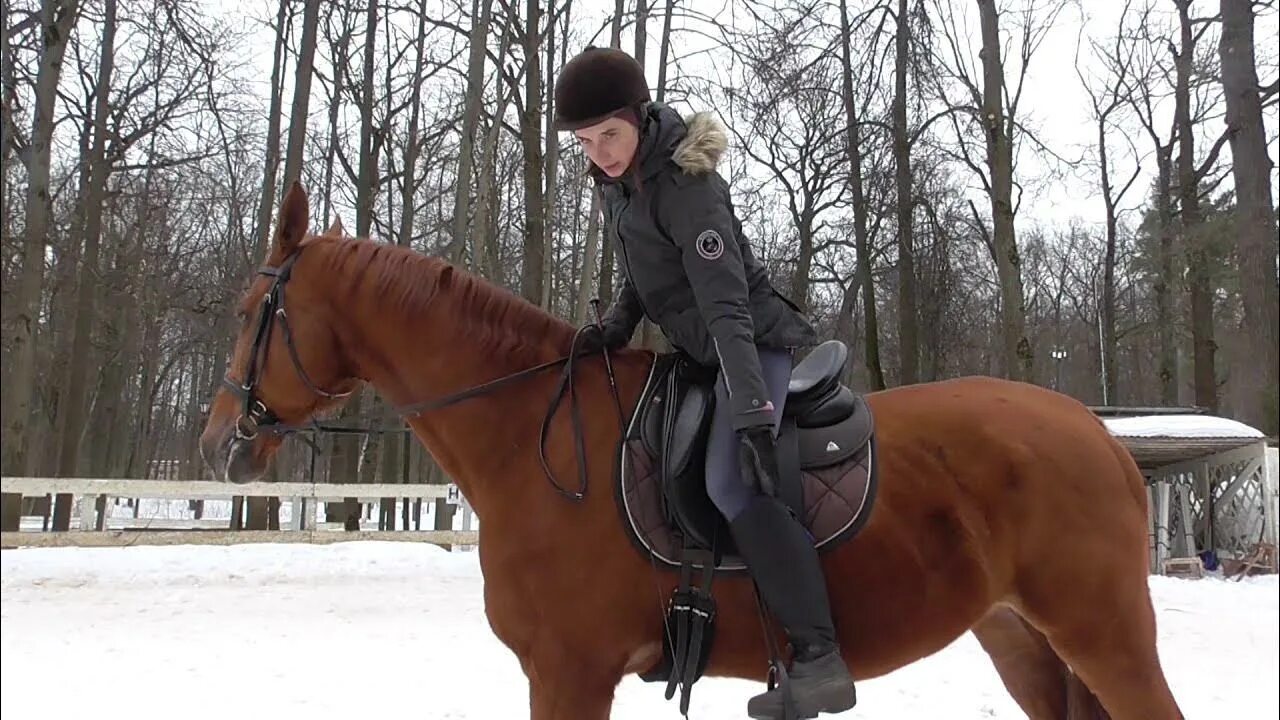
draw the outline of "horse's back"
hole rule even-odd
[[[879,500],[906,531],[957,543],[982,564],[993,585],[1000,585],[1023,562],[1038,560],[1040,549],[1071,535],[1145,546],[1146,498],[1141,476],[1131,457],[1087,407],[1068,396],[1030,384],[988,377],[967,377],[891,389],[866,396],[875,416],[881,475]]]

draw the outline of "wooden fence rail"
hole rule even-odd
[[[454,486],[419,484],[331,484],[258,482],[241,484],[208,481],[84,478],[0,477],[0,492],[30,496],[69,494],[81,499],[81,529],[68,532],[4,532],[0,534],[1,547],[106,547],[185,544],[222,545],[249,543],[312,543],[323,544],[361,540],[407,541],[466,546],[478,544],[478,533],[470,530],[470,508]],[[229,500],[235,497],[274,497],[293,500],[294,527],[290,530],[250,531],[197,527],[182,529],[162,528],[93,529],[98,526],[94,499],[111,497],[156,499]],[[361,502],[374,502],[383,498],[412,499],[447,499],[464,505],[464,530],[396,531],[350,531],[316,528],[307,516],[309,501],[329,501],[355,497]]]

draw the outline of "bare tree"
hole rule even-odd
[[[989,244],[998,275],[1004,372],[1013,379],[1028,380],[1032,377],[1034,356],[1026,329],[1026,311],[1020,258],[1014,223],[1017,206],[1013,198],[1015,149],[1020,137],[1036,141],[1021,124],[1021,99],[1030,63],[1066,5],[1066,0],[1030,1],[1018,12],[1016,27],[1016,83],[1008,82],[1007,63],[1001,38],[1000,15],[994,0],[977,0],[982,48],[979,54],[982,67],[981,87],[973,71],[953,8],[948,1],[937,4],[949,53],[950,77],[962,86],[968,102],[947,103],[970,119],[969,127],[979,129],[986,150],[982,165],[970,153],[957,113],[950,114],[957,137],[956,156],[979,177],[990,201],[991,225]]]
[[[1151,5],[1147,3],[1142,6],[1137,20],[1132,24],[1136,31],[1120,47],[1131,47],[1136,66],[1125,82],[1125,98],[1152,145],[1156,170],[1153,198],[1155,227],[1153,231],[1158,247],[1154,288],[1158,345],[1157,376],[1159,380],[1161,403],[1170,406],[1178,404],[1179,377],[1175,323],[1174,288],[1177,281],[1173,187],[1173,151],[1177,138],[1177,126],[1171,122],[1166,137],[1157,126],[1160,85],[1166,78],[1160,59],[1161,45],[1168,41],[1159,37],[1160,31],[1156,26]],[[1124,50],[1108,59],[1110,65],[1122,64],[1130,51]]]
[[[1250,360],[1244,363],[1248,373],[1242,381],[1250,390],[1241,418],[1273,435],[1280,431],[1280,368],[1280,309],[1275,272],[1277,227],[1272,197],[1270,160],[1262,115],[1263,96],[1260,92],[1255,59],[1254,4],[1249,0],[1221,0],[1222,33],[1219,50],[1237,202],[1237,250],[1240,269],[1243,310],[1243,329]],[[1265,92],[1266,97],[1274,98],[1277,85],[1273,80]]]
[[[615,263],[613,242],[606,240],[602,243],[600,258],[599,283],[599,295],[602,306],[608,307],[612,303],[614,282]],[[614,11],[611,18],[611,25],[610,48],[621,48],[621,33],[623,16],[625,11],[625,5],[624,0],[615,0]]]
[[[290,117],[290,124],[284,176],[280,185],[286,189],[301,178],[310,98],[310,88],[313,70],[319,15],[319,0],[306,0],[303,18],[303,25],[294,84],[294,95]]]
[[[467,67],[467,82],[464,101],[463,120],[459,149],[457,179],[454,196],[452,235],[455,256],[465,248],[470,209],[475,136],[477,131],[484,94],[486,48],[492,13],[493,0],[474,0],[469,45],[469,57]]]
[[[59,456],[57,472],[59,476],[74,476],[78,474],[78,465],[87,407],[86,388],[89,370],[89,335],[96,319],[95,313],[102,228],[102,217],[109,163],[106,156],[109,104],[115,55],[114,41],[117,25],[117,0],[105,0],[99,55],[99,66],[94,93],[93,140],[87,162],[89,169],[89,181],[82,201],[84,246],[77,269],[78,279],[68,376],[65,382],[66,400],[59,418]],[[60,493],[55,500],[53,523],[54,530],[69,530],[72,496]]]
[[[1196,166],[1194,125],[1196,121],[1192,106],[1191,89],[1197,42],[1212,26],[1208,19],[1192,19],[1190,12],[1191,0],[1174,0],[1178,11],[1179,45],[1169,50],[1174,56],[1176,74],[1174,120],[1178,133],[1177,176],[1179,220],[1187,256],[1194,366],[1193,373],[1196,404],[1217,411],[1219,397],[1216,367],[1216,349],[1214,322],[1213,260],[1204,228],[1204,214],[1201,207],[1202,182],[1213,169],[1220,149],[1227,136],[1223,135],[1210,151],[1202,164]]]
[[[830,90],[838,84],[839,62],[826,48],[830,43],[819,24],[808,20],[805,6],[780,9],[777,18],[760,19],[754,28],[735,29],[730,36],[731,51],[742,61],[744,78],[723,92],[732,96],[739,118],[727,126],[735,139],[735,146],[768,172],[771,182],[782,189],[781,202],[791,219],[795,235],[794,256],[790,245],[784,250],[790,269],[789,295],[802,310],[809,310],[813,258],[828,247],[832,241],[823,237],[828,213],[844,204],[841,189],[847,157],[842,141],[846,133],[840,96]]]
[[[41,42],[35,92],[34,112],[27,159],[28,185],[25,213],[26,219],[17,307],[11,320],[16,324],[9,338],[10,371],[3,401],[3,448],[1,454],[4,475],[24,475],[28,469],[28,433],[36,369],[35,347],[44,278],[45,249],[49,238],[51,206],[50,181],[51,148],[54,125],[54,106],[65,53],[80,8],[78,0],[42,0],[39,17]],[[4,516],[4,529],[18,529],[18,496],[8,495]]]
[[[1119,205],[1140,174],[1141,164],[1135,147],[1129,142],[1127,149],[1133,167],[1126,180],[1122,175],[1117,187],[1113,179],[1112,163],[1116,158],[1109,152],[1108,137],[1114,134],[1127,138],[1119,129],[1117,115],[1125,109],[1126,89],[1133,69],[1134,59],[1133,46],[1123,43],[1125,32],[1124,21],[1130,15],[1127,1],[1121,16],[1121,24],[1109,49],[1093,40],[1091,58],[1106,68],[1105,84],[1101,87],[1087,77],[1081,67],[1078,40],[1075,67],[1082,86],[1090,98],[1092,116],[1096,131],[1097,166],[1105,212],[1105,250],[1101,304],[1103,401],[1106,405],[1116,397],[1117,380],[1116,273]]]
[[[849,182],[854,220],[856,271],[850,287],[845,293],[839,316],[842,322],[852,310],[860,286],[862,293],[865,331],[864,360],[868,372],[869,390],[880,390],[886,387],[880,356],[876,301],[871,264],[868,226],[869,204],[864,188],[864,164],[858,103],[854,91],[853,65],[851,48],[852,32],[846,0],[840,0],[840,27],[842,98],[844,104],[846,133],[845,146],[849,162]]]
[[[524,69],[524,95],[521,99],[520,130],[524,163],[524,237],[521,268],[520,294],[531,303],[540,303],[542,293],[544,245],[546,241],[541,132],[542,77],[540,67],[539,41],[541,12],[539,0],[526,0],[525,24],[523,29]]]
[[[285,55],[290,0],[280,0],[276,23],[276,39],[274,47],[270,103],[268,113],[268,126],[266,142],[263,180],[253,233],[254,245],[249,262],[259,262],[265,257],[276,181],[280,159],[280,133],[283,86],[282,80],[285,62]]]
[[[898,270],[900,384],[915,384],[919,376],[918,318],[913,237],[913,208],[911,164],[911,147],[907,122],[907,82],[911,36],[910,18],[907,0],[898,0],[896,13],[895,52],[895,79],[892,117],[897,201]]]

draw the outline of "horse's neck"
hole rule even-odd
[[[527,349],[518,357],[484,348],[475,330],[467,332],[467,311],[456,298],[443,297],[438,300],[443,306],[429,313],[430,317],[415,317],[376,299],[361,299],[334,309],[342,316],[344,343],[360,374],[387,402],[400,407],[446,397],[557,358],[553,347]],[[539,424],[557,374],[550,370],[446,407],[408,418],[412,429],[481,515],[499,499],[515,502],[521,485],[528,485],[527,478],[509,476],[529,457],[536,457]],[[395,289],[382,296],[396,297]]]

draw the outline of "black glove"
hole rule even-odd
[[[740,468],[743,481],[751,488],[766,495],[777,497],[779,472],[777,457],[776,442],[772,430],[772,424],[748,427],[738,431]]]
[[[598,353],[603,349],[614,351],[626,345],[629,339],[621,329],[607,324],[603,325],[592,323],[584,326],[578,344],[579,353],[592,354]]]

